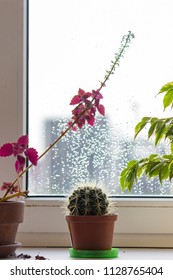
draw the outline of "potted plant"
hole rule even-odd
[[[4,257],[8,255],[14,251],[20,244],[15,242],[17,232],[19,224],[23,222],[24,210],[24,202],[17,200],[11,200],[17,197],[24,197],[27,195],[27,191],[23,191],[21,188],[20,175],[23,170],[25,166],[26,160],[27,158],[33,165],[37,165],[38,153],[34,148],[28,148],[28,135],[24,135],[19,138],[17,142],[3,144],[0,148],[0,156],[2,157],[15,156],[15,169],[17,174],[17,178],[13,184],[10,182],[4,182],[0,188],[3,194],[4,193],[2,197],[0,197],[0,214],[1,212],[0,219],[0,257]]]
[[[143,129],[148,127],[148,139],[150,139],[153,135],[154,139],[154,143],[156,147],[161,141],[167,140],[169,145],[169,149],[168,153],[164,154],[150,154],[148,157],[136,160],[134,159],[130,161],[127,165],[122,171],[120,177],[120,184],[123,191],[126,189],[131,190],[134,184],[144,173],[148,178],[157,177],[159,178],[160,184],[167,179],[171,180],[173,177],[173,117],[160,118],[152,117],[143,117],[140,122],[136,125],[135,130],[135,138]],[[164,94],[163,100],[163,104],[164,110],[168,107],[173,107],[173,81],[163,85],[158,94]]]
[[[20,197],[26,196],[27,192],[21,190],[20,184],[20,180],[25,173],[34,165],[37,165],[37,162],[46,154],[71,130],[76,131],[81,128],[87,123],[92,126],[94,126],[96,112],[99,112],[103,117],[105,114],[105,109],[99,100],[103,99],[103,95],[101,94],[101,90],[105,87],[108,80],[110,76],[119,65],[120,61],[134,36],[130,30],[127,35],[123,36],[120,47],[119,51],[115,55],[115,59],[112,61],[111,66],[109,71],[106,71],[106,75],[101,83],[99,88],[90,92],[86,92],[82,89],[79,89],[77,94],[71,99],[70,105],[75,105],[75,107],[72,111],[72,119],[68,122],[67,127],[47,149],[39,156],[37,152],[34,148],[28,148],[28,136],[24,135],[19,138],[17,142],[6,143],[0,147],[0,156],[3,157],[14,156],[16,160],[15,163],[15,169],[17,173],[17,178],[12,182],[5,182],[0,189],[4,194],[0,198],[0,212],[1,210],[0,221],[1,221],[3,215],[4,217],[2,224],[8,224],[8,219],[11,220],[13,215],[13,208],[7,216],[6,212],[14,202],[9,202],[9,200]],[[2,237],[7,235],[6,229],[2,232],[2,226],[0,226],[0,256],[4,256],[9,254],[9,251],[12,252],[16,249],[17,244],[15,244],[15,235],[11,240],[5,239],[5,241],[1,241]],[[21,214],[20,223],[23,219],[23,204],[20,204],[20,208],[17,212]],[[25,168],[26,161],[26,157],[31,163]],[[17,227],[13,230],[16,234]],[[2,216],[3,206],[5,215],[4,213]],[[7,250],[8,244],[10,249],[11,250]],[[17,205],[16,201],[14,204]]]
[[[72,246],[74,250],[111,250],[112,248],[114,229],[114,224],[117,219],[117,214],[115,214],[115,208],[113,204],[109,200],[105,192],[103,191],[101,186],[95,184],[89,183],[78,184],[69,197],[68,196],[67,209],[70,211],[66,217],[70,233]]]

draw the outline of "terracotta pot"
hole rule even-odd
[[[117,215],[94,216],[72,216],[68,215],[70,216],[66,216],[71,238],[72,246],[74,249],[83,250],[108,250],[112,248],[114,229],[114,224],[117,219]]]
[[[13,253],[17,246],[16,245],[15,241],[19,223],[23,223],[24,211],[24,202],[18,201],[9,201],[5,202],[0,202],[0,257],[6,257],[9,253]]]

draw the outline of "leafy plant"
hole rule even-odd
[[[105,110],[104,106],[99,101],[104,98],[101,92],[102,88],[105,87],[107,82],[118,66],[119,66],[121,58],[123,58],[125,51],[128,47],[134,37],[133,33],[129,30],[128,34],[123,36],[118,53],[116,53],[114,59],[111,63],[110,70],[106,71],[106,74],[98,89],[87,92],[82,89],[79,89],[77,94],[71,99],[70,105],[75,105],[75,107],[72,111],[72,119],[68,122],[67,127],[47,149],[39,156],[34,148],[28,148],[28,135],[21,136],[16,143],[6,143],[0,147],[0,156],[5,157],[13,155],[16,158],[15,169],[17,173],[17,178],[12,182],[4,182],[0,190],[5,190],[5,194],[0,198],[0,202],[8,200],[12,198],[22,196],[24,196],[28,193],[25,191],[21,191],[20,187],[19,180],[33,165],[37,165],[37,162],[46,154],[71,130],[78,131],[76,130],[80,129],[87,123],[92,126],[94,126],[96,112],[99,112],[103,117],[105,114]],[[24,168],[26,162],[25,157],[32,163],[25,168]]]
[[[15,170],[17,174],[17,178],[13,184],[10,182],[3,182],[2,186],[0,188],[1,191],[6,191],[3,197],[4,198],[0,198],[0,201],[4,201],[10,199],[11,199],[16,196],[26,196],[28,192],[26,191],[22,191],[20,186],[20,182],[19,178],[21,177],[20,175],[23,171],[25,167],[26,162],[27,158],[32,164],[36,166],[37,164],[38,159],[38,155],[37,151],[33,148],[28,148],[28,137],[27,135],[23,135],[15,142],[10,143],[6,143],[0,147],[0,157],[5,157],[14,156],[15,158]]]
[[[140,122],[136,125],[135,130],[135,139],[141,131],[148,126],[148,140],[152,137],[154,138],[154,145],[156,146],[162,141],[168,141],[169,146],[170,150],[170,153],[161,155],[157,154],[152,154],[145,158],[138,160],[131,160],[124,169],[121,173],[120,178],[120,184],[123,191],[128,189],[130,192],[134,184],[143,174],[147,175],[149,179],[153,177],[158,177],[161,185],[164,180],[169,179],[170,181],[173,177],[173,117],[164,118],[148,117],[143,117]],[[163,100],[163,104],[164,110],[169,107],[173,108],[173,81],[163,85],[158,94],[164,94]]]

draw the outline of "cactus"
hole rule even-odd
[[[86,186],[80,186],[75,189],[74,188],[73,194],[69,196],[67,208],[70,210],[70,215],[76,216],[79,215],[104,215],[108,214],[108,210],[109,202],[107,196],[102,190],[101,188],[94,186],[84,185]]]

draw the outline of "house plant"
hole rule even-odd
[[[77,250],[111,250],[112,246],[114,229],[114,224],[117,219],[117,215],[115,213],[115,208],[113,204],[109,200],[106,194],[103,190],[102,187],[97,184],[89,183],[85,183],[81,184],[78,184],[69,197],[68,196],[67,208],[69,211],[68,215],[66,215],[66,219],[68,224],[72,243],[72,247]]]
[[[38,164],[37,163],[38,155],[37,151],[33,148],[28,148],[28,135],[24,135],[19,138],[17,142],[9,143],[4,144],[0,149],[0,157],[15,156],[15,168],[17,175],[17,179],[13,186],[11,182],[4,182],[0,188],[1,191],[6,193],[0,199],[0,214],[1,212],[0,219],[0,257],[5,257],[11,253],[15,251],[15,249],[21,244],[15,242],[17,232],[19,224],[23,222],[24,210],[24,202],[22,201],[10,200],[17,196],[20,197],[27,195],[27,191],[22,191],[20,184],[20,174],[23,170],[25,166],[26,158],[34,165]]]
[[[152,137],[154,138],[154,143],[156,147],[161,141],[168,141],[169,151],[165,154],[150,154],[148,157],[136,160],[136,159],[131,160],[127,165],[122,171],[120,177],[120,184],[123,191],[127,188],[130,192],[134,185],[143,174],[147,175],[149,179],[153,177],[158,177],[161,185],[164,180],[171,180],[173,177],[173,117],[160,118],[152,117],[143,117],[140,122],[136,124],[135,131],[135,138],[143,129],[148,127],[148,140]],[[169,107],[173,108],[173,82],[170,82],[162,86],[158,94],[164,94],[163,99],[163,104],[164,110]]]
[[[37,165],[37,162],[55,146],[61,139],[63,137],[71,130],[76,131],[81,128],[87,123],[93,127],[95,122],[95,117],[97,110],[103,117],[105,114],[105,110],[104,106],[100,102],[103,97],[101,93],[102,88],[104,87],[109,79],[110,75],[113,74],[115,69],[119,66],[120,60],[123,56],[131,41],[134,36],[130,30],[127,35],[123,36],[120,47],[119,51],[115,55],[115,59],[111,63],[110,71],[106,71],[106,74],[98,89],[90,92],[86,92],[82,89],[79,89],[78,93],[71,99],[70,105],[75,105],[75,107],[72,111],[72,119],[68,122],[67,127],[47,149],[39,156],[34,148],[28,148],[28,136],[26,135],[21,136],[16,143],[14,142],[10,143],[6,143],[0,147],[0,156],[3,157],[14,156],[16,159],[15,165],[15,169],[17,173],[17,178],[12,182],[4,182],[0,190],[5,192],[0,198],[0,203],[1,205],[5,204],[7,209],[7,205],[9,205],[9,200],[19,197],[26,196],[27,192],[21,190],[20,184],[20,180],[25,173],[34,165]],[[25,168],[26,158],[30,161],[30,164]],[[7,218],[5,215],[5,221]],[[1,244],[4,246],[5,244]]]
[[[66,219],[68,224],[71,240],[72,245],[72,249],[70,249],[70,255],[73,257],[107,257],[107,252],[109,257],[117,257],[117,249],[112,249],[113,238],[114,230],[114,224],[117,219],[117,214],[114,213],[115,209],[114,204],[110,202],[106,194],[103,190],[102,187],[97,184],[89,183],[83,183],[77,185],[70,196],[68,197],[67,208],[69,211],[68,215],[66,215]]]

